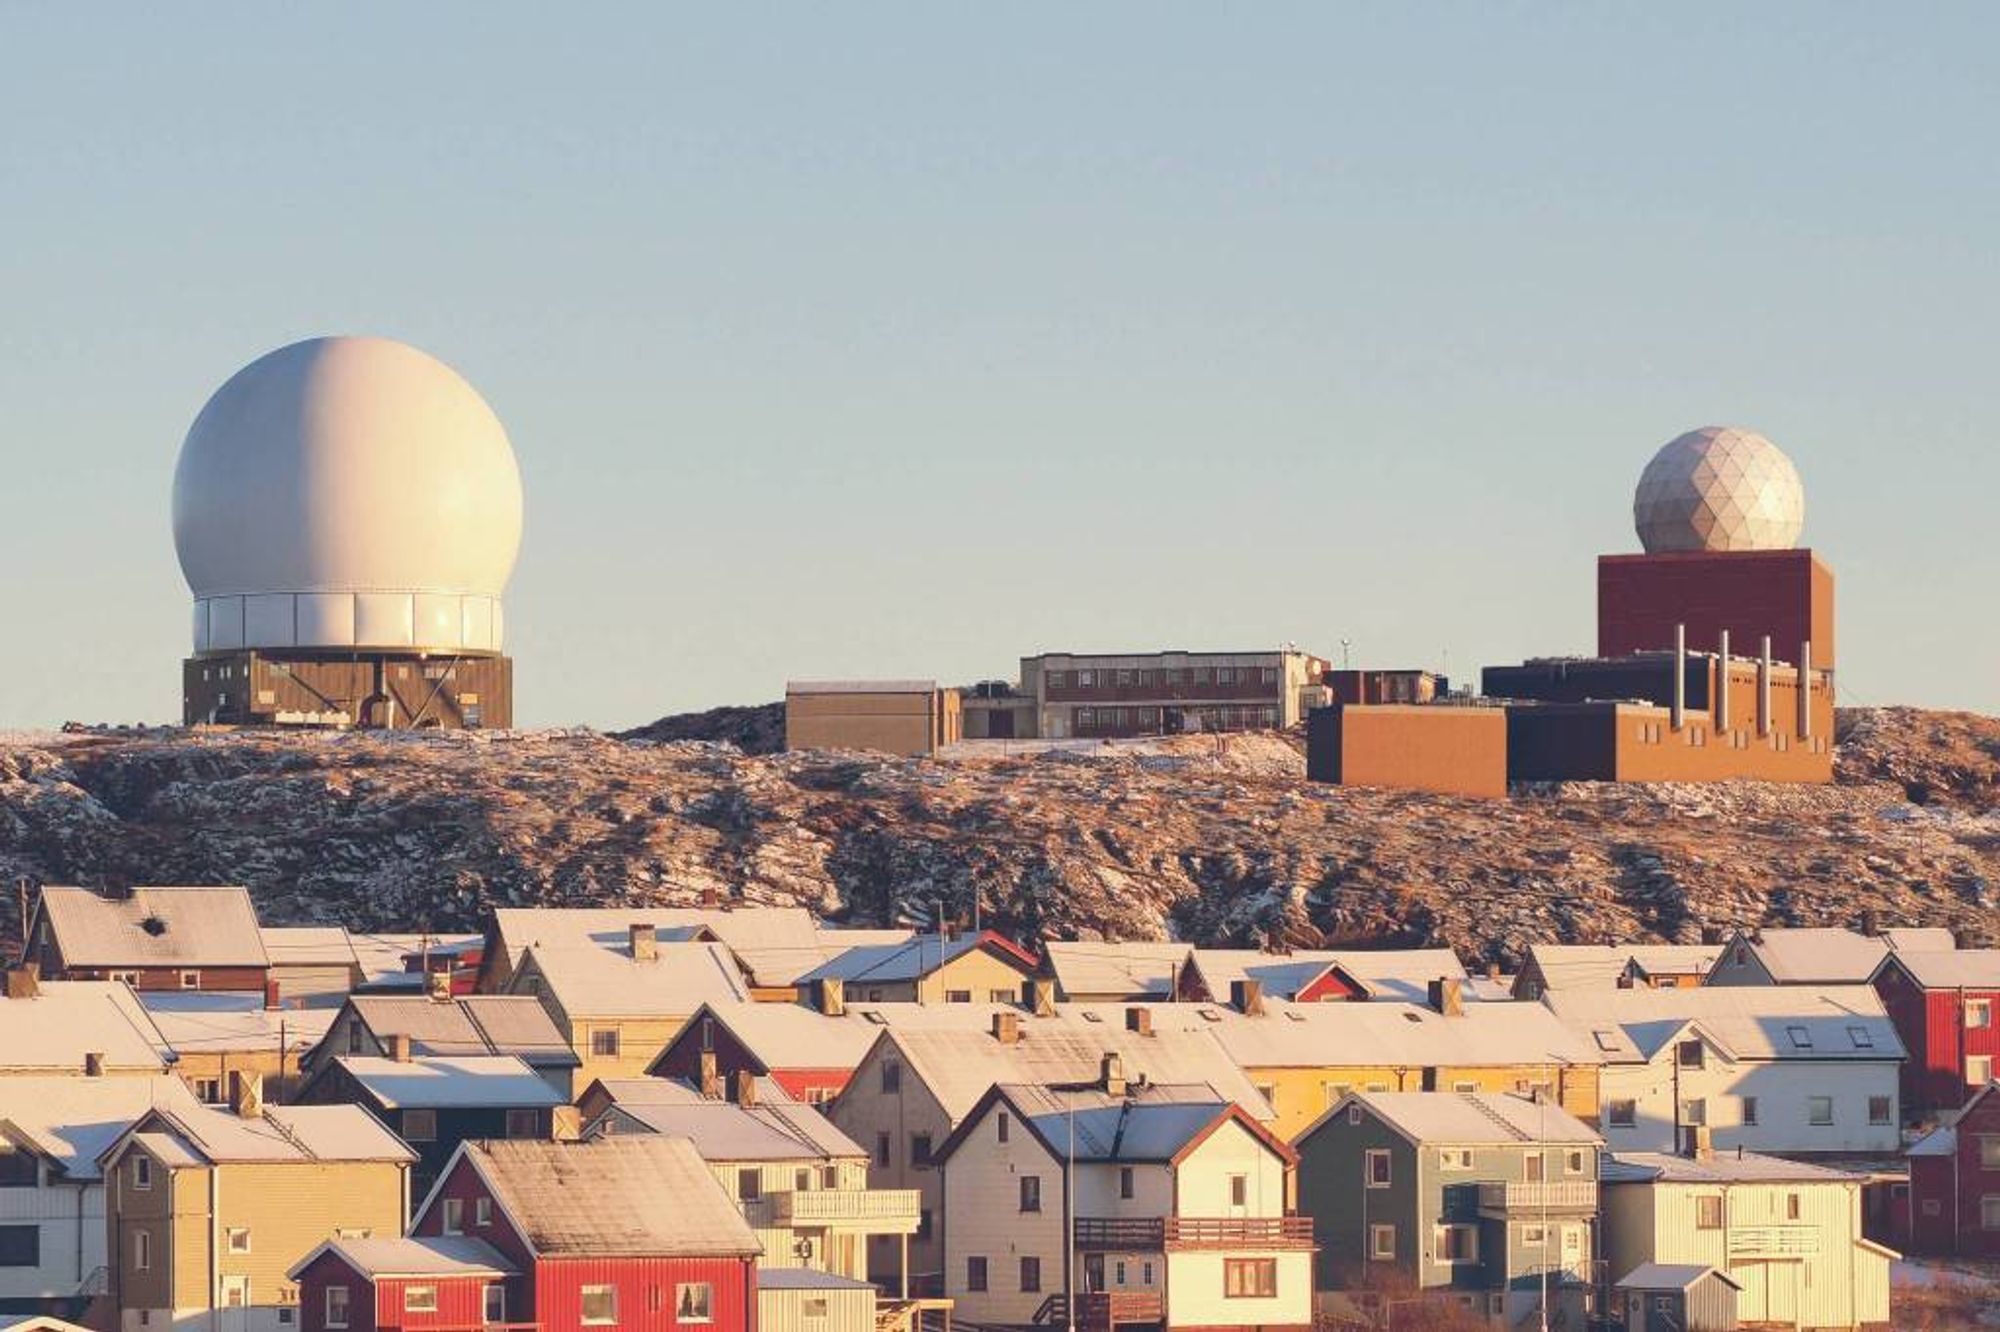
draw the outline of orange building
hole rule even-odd
[[[1443,794],[1503,797],[1507,792],[1509,749],[1508,713],[1498,707],[1342,704],[1314,711],[1308,721],[1308,775],[1311,780],[1349,785],[1426,790]]]

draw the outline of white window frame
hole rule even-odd
[[[1965,1002],[1963,1025],[1968,1029],[1984,1029],[1992,1026],[1992,1000],[1983,998],[1977,999],[1968,998]]]
[[[482,1296],[482,1311],[484,1319],[489,1325],[505,1323],[506,1319],[505,1294],[505,1284],[500,1282],[490,1282],[484,1288]]]
[[[134,1230],[134,1271],[150,1271],[152,1251],[151,1232],[145,1229]]]
[[[251,1230],[247,1227],[230,1227],[225,1230],[225,1251],[232,1254],[248,1254],[252,1252]]]
[[[226,1309],[248,1309],[252,1302],[252,1292],[251,1277],[243,1274],[227,1274],[222,1276],[219,1306]]]
[[[1369,1230],[1369,1261],[1394,1261],[1396,1257],[1396,1225],[1388,1223],[1371,1223]]]
[[[484,1228],[490,1226],[492,1222],[492,1200],[485,1196],[480,1196],[475,1200],[474,1215],[474,1223],[476,1227]]]
[[[1434,1232],[1433,1253],[1434,1261],[1440,1264],[1454,1266],[1479,1263],[1479,1231],[1478,1226],[1460,1223],[1446,1223],[1437,1225]],[[1454,1232],[1461,1234],[1466,1238],[1466,1252],[1457,1256],[1446,1256],[1447,1236]]]
[[[1473,1167],[1473,1151],[1468,1148],[1444,1148],[1439,1150],[1439,1167],[1441,1171],[1470,1171]]]
[[[434,1283],[406,1284],[403,1289],[402,1307],[405,1313],[434,1313],[438,1311],[439,1297],[439,1287]]]
[[[1393,1153],[1387,1149],[1367,1149],[1364,1154],[1364,1187],[1371,1190],[1385,1190],[1394,1187]],[[1376,1177],[1375,1163],[1379,1160],[1384,1167],[1382,1178],[1378,1181]]]
[[[197,970],[180,970],[179,975],[179,987],[183,990],[199,990],[201,986],[201,972]]]
[[[135,1153],[132,1158],[132,1187],[136,1190],[145,1191],[152,1189],[152,1160],[142,1153]]]
[[[448,1197],[442,1200],[441,1229],[445,1236],[461,1236],[465,1233],[462,1199]]]
[[[1829,1095],[1815,1095],[1807,1097],[1808,1127],[1829,1127],[1835,1124],[1835,1116],[1834,1098]],[[1824,1116],[1820,1115],[1823,1106]]]
[[[323,1293],[323,1323],[326,1328],[338,1330],[348,1328],[350,1324],[351,1295],[350,1288],[344,1284],[326,1286]]]
[[[613,1284],[593,1283],[579,1287],[579,1322],[586,1326],[602,1326],[615,1325],[618,1321],[618,1288]],[[600,1295],[609,1300],[609,1316],[592,1317],[587,1313],[588,1303],[595,1295]]]
[[[704,1281],[676,1283],[673,1318],[676,1323],[681,1325],[696,1324],[709,1324],[715,1322],[714,1293],[713,1283]],[[697,1315],[682,1315],[683,1291],[700,1290],[704,1292],[703,1300],[704,1312]]]
[[[1976,1088],[1984,1087],[1992,1081],[1992,1071],[1993,1061],[1991,1056],[1983,1055],[1971,1055],[1965,1059],[1965,1074],[1967,1085]]]

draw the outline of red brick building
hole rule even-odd
[[[614,1325],[628,1332],[755,1332],[759,1241],[703,1160],[685,1139],[648,1135],[573,1143],[509,1141],[464,1143],[410,1223],[412,1237],[471,1237],[488,1243],[523,1274],[520,1303],[509,1305],[511,1321],[536,1324],[542,1332],[577,1332],[585,1326]]]
[[[1977,1092],[1954,1122],[1939,1128],[1910,1148],[1910,1208],[1908,1248],[1921,1253],[2000,1257],[2000,1098],[1991,1082]]]
[[[1675,625],[1685,625],[1690,650],[1717,651],[1722,632],[1730,633],[1737,653],[1757,653],[1762,637],[1769,635],[1773,654],[1781,660],[1798,661],[1801,644],[1811,643],[1814,666],[1831,669],[1835,659],[1833,574],[1809,548],[1775,550],[1689,551],[1599,556],[1598,567],[1598,656],[1614,657],[1673,648]]]
[[[1925,1117],[1938,1111],[1954,1111],[1989,1084],[2000,1065],[2000,949],[1967,949],[1943,951],[1890,951],[1870,979],[1910,1055],[1903,1066],[1902,1096],[1906,1114]]]

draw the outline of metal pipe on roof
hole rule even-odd
[[[1674,644],[1674,673],[1671,710],[1671,729],[1677,732],[1683,728],[1685,709],[1686,636],[1684,623],[1677,623],[1675,627]]]
[[[1800,645],[1800,659],[1798,669],[1797,700],[1798,707],[1797,732],[1800,739],[1807,739],[1812,735],[1810,698],[1812,649],[1810,639]]]
[[[1771,675],[1772,671],[1771,642],[1769,635],[1764,635],[1761,640],[1758,679],[1757,706],[1757,730],[1760,737],[1769,736],[1771,724]]]
[[[1716,670],[1715,694],[1712,700],[1716,731],[1727,732],[1731,724],[1730,693],[1730,634],[1726,628],[1719,633],[1719,659]]]

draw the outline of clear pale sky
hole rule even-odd
[[[233,6],[0,8],[0,726],[175,718],[189,612],[168,529],[174,453],[205,397],[239,366],[276,345],[325,332],[369,332],[410,340],[460,369],[507,423],[525,474],[528,529],[507,609],[521,723],[630,725],[670,711],[777,698],[787,676],[1011,677],[1023,652],[1300,645],[1367,664],[1469,667],[1592,647],[1594,556],[1634,548],[1629,493],[1651,451],[1684,428],[1727,422],[1764,431],[1793,456],[1807,484],[1807,539],[1837,571],[1843,699],[2000,710],[1995,523],[2000,204],[2000,12],[1988,5],[922,5],[899,6]]]

